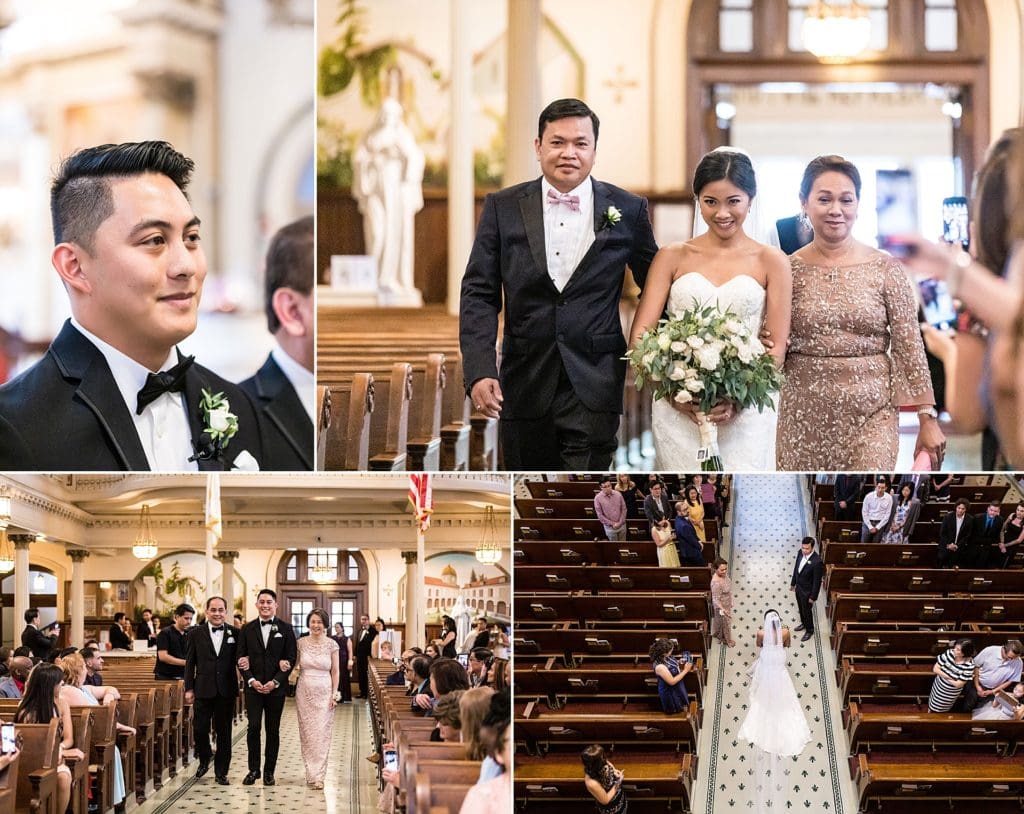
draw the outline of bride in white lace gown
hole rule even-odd
[[[646,329],[654,327],[667,309],[669,317],[695,305],[716,301],[721,309],[728,308],[757,336],[764,325],[774,341],[773,356],[781,368],[789,330],[791,303],[790,265],[783,252],[749,238],[743,228],[756,193],[756,179],[749,158],[743,153],[722,149],[706,154],[697,167],[693,184],[700,213],[709,230],[685,243],[662,247],[651,266],[630,334],[630,345],[635,344]],[[718,447],[723,466],[730,471],[766,471],[775,469],[775,442],[777,418],[775,410],[750,408],[737,412],[731,402],[720,402],[707,415],[718,427]],[[695,467],[701,443],[693,407],[659,399],[651,407],[657,470],[688,471]]]

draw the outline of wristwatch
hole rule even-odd
[[[934,419],[938,420],[938,414],[934,406],[926,406],[918,408],[918,416],[927,415]]]

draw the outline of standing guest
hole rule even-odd
[[[57,640],[58,624],[54,623],[46,627],[54,631],[48,635],[39,629],[39,609],[33,607],[27,609],[24,614],[26,626],[21,635],[21,642],[23,646],[29,648],[33,657],[38,660],[44,661],[49,659],[52,650]]]
[[[718,477],[718,483],[719,485],[717,490],[720,507],[721,527],[723,528],[729,525],[726,519],[730,504],[732,483],[732,475],[728,474],[724,474]]]
[[[180,603],[173,612],[174,625],[163,630],[158,635],[156,644],[157,650],[157,659],[154,670],[154,677],[159,680],[174,680],[183,679],[187,652],[187,634],[196,610],[188,603]]]
[[[99,650],[91,647],[84,647],[80,652],[87,670],[87,674],[83,683],[87,686],[92,686],[96,687],[103,686],[102,672],[104,665],[104,660]]]
[[[24,656],[17,656],[12,658],[9,674],[0,680],[0,697],[11,699],[19,699],[23,697],[26,682],[33,666],[31,658]]]
[[[728,575],[728,562],[721,558],[717,558],[714,562],[714,572],[710,583],[713,609],[712,636],[730,647],[735,646],[735,642],[731,636],[731,620],[733,612],[733,604],[731,580]]]
[[[1001,506],[999,500],[993,500],[988,507],[984,515],[978,515],[975,519],[975,540],[977,547],[977,564],[973,567],[986,568],[993,568],[1000,564],[1002,559],[998,547],[1000,542],[1003,525],[1003,519],[1000,514]]]
[[[188,636],[184,676],[185,702],[193,704],[193,731],[198,765],[195,777],[199,779],[206,775],[212,758],[214,762],[215,780],[218,785],[229,785],[228,775],[232,756],[232,721],[238,695],[238,682],[236,669],[239,629],[225,623],[227,608],[224,597],[215,596],[207,599],[205,609],[206,621]],[[214,758],[210,742],[211,722],[216,738],[217,750]]]
[[[666,638],[657,638],[649,648],[649,654],[654,672],[658,680],[658,693],[663,711],[667,714],[673,714],[685,711],[689,708],[689,698],[683,683],[686,675],[692,671],[694,665],[688,653],[682,660],[682,667],[677,659],[672,656],[674,646],[672,641]]]
[[[798,553],[791,580],[791,589],[795,594],[802,623],[793,629],[798,632],[805,631],[801,641],[807,641],[812,638],[814,631],[813,604],[818,598],[824,569],[822,560],[815,550],[815,539],[809,536],[802,539],[800,554]]]
[[[616,477],[616,482],[614,488],[623,498],[626,506],[628,519],[640,519],[641,515],[640,505],[642,505],[643,498],[643,494],[639,489],[628,473],[619,473]]]
[[[860,499],[862,485],[864,481],[863,477],[859,475],[841,473],[836,476],[834,487],[834,507],[836,520],[852,520],[857,518],[855,503]]]
[[[950,487],[954,480],[953,474],[934,473],[931,477],[931,500],[935,502],[949,502],[951,499]]]
[[[476,618],[475,623],[475,636],[470,650],[481,648],[487,648],[490,640],[490,632],[486,616],[481,616]]]
[[[628,807],[628,800],[622,786],[624,778],[623,772],[616,769],[612,763],[607,760],[603,747],[595,744],[586,748],[581,756],[583,762],[585,787],[597,803],[597,814],[625,814]]]
[[[276,592],[265,587],[259,591],[256,602],[258,617],[245,625],[240,633],[237,651],[238,663],[245,686],[245,706],[248,717],[247,735],[248,773],[243,779],[243,785],[253,785],[261,776],[261,731],[265,715],[266,750],[263,756],[263,786],[272,786],[276,784],[275,772],[280,740],[280,725],[288,684],[288,677],[296,661],[297,647],[294,629],[290,624],[276,617],[277,603]]]
[[[334,626],[334,634],[332,638],[339,646],[339,682],[338,689],[341,694],[340,703],[351,703],[352,699],[351,686],[351,672],[354,663],[350,640],[346,633],[342,622],[336,622]],[[403,679],[399,684],[405,683]]]
[[[600,482],[600,491],[594,496],[594,506],[597,519],[601,522],[608,540],[614,542],[624,542],[627,538],[627,508],[625,500],[620,492],[615,491],[611,476],[603,476]]]
[[[135,631],[135,636],[136,640],[143,640],[147,641],[147,647],[155,647],[157,631],[152,621],[153,615],[151,609],[147,608],[142,611],[141,619],[136,626]]]
[[[235,627],[241,628],[245,623],[244,616],[240,613],[235,613],[233,617]],[[158,618],[156,621],[159,622]]]
[[[676,514],[674,520],[675,546],[680,566],[701,566],[705,565],[701,540],[690,518],[690,506],[681,500],[675,504]]]
[[[940,526],[938,548],[936,559],[939,568],[947,568],[956,565],[963,565],[962,558],[972,542],[974,527],[974,518],[968,514],[969,500],[962,498],[957,501],[954,511],[947,513]]]
[[[360,616],[360,628],[355,643],[354,651],[355,655],[359,692],[356,698],[367,699],[369,694],[368,687],[369,681],[368,677],[369,661],[372,651],[373,642],[377,635],[377,630],[370,626],[369,616],[365,613]]]
[[[716,473],[709,473],[707,477],[710,484],[714,487],[716,512],[715,516],[720,522],[720,527],[728,526],[724,520],[724,505],[722,497],[723,490],[728,490],[723,477]]]
[[[657,546],[659,565],[665,567],[680,567],[680,562],[676,548],[672,543],[671,519],[673,515],[668,497],[663,493],[664,489],[661,483],[657,481],[651,485],[650,493],[644,500],[644,512],[649,524],[649,531],[651,538]]]
[[[684,500],[688,507],[688,517],[694,528],[698,538],[702,543],[707,540],[704,520],[707,515],[706,504],[703,503],[700,493],[696,486],[690,485],[685,488],[683,492]],[[717,514],[717,504],[715,510]]]
[[[1024,540],[1024,503],[1018,503],[1013,514],[1006,521],[1003,525],[1000,536],[1000,542],[998,546],[999,558],[993,567],[1005,568],[1016,552],[1020,550],[1019,547]]]
[[[933,669],[935,676],[928,700],[928,708],[930,712],[949,712],[960,697],[963,687],[973,681],[975,664],[972,659],[976,651],[973,641],[969,639],[960,639],[955,641],[953,647],[939,655]]]
[[[118,612],[114,614],[113,621],[108,630],[109,638],[111,649],[118,650],[132,650],[132,641],[125,631],[126,614],[122,612]]]
[[[265,310],[268,328],[276,343],[263,365],[253,376],[238,384],[250,396],[260,416],[259,424],[265,469],[292,471],[313,469],[315,396],[314,361],[314,217],[308,216],[282,227],[274,236],[267,251],[265,267]]]
[[[920,502],[914,493],[914,485],[909,482],[905,482],[900,486],[898,498],[893,503],[890,519],[885,533],[881,541],[890,544],[904,544],[909,542],[920,513]]]
[[[695,475],[693,486],[698,489],[700,498],[703,504],[703,508],[702,521],[705,517],[713,520],[718,518],[717,492],[716,483],[701,475]]]
[[[874,491],[864,497],[862,509],[862,520],[861,543],[875,543],[880,542],[890,519],[893,507],[893,497],[887,490],[885,480],[879,479],[876,483]]]
[[[990,701],[995,694],[1006,689],[1013,683],[1021,680],[1022,666],[1021,656],[1024,646],[1019,639],[1009,639],[1004,646],[995,645],[984,648],[974,659],[975,668],[973,678],[965,687],[961,707],[965,711],[970,711]]]
[[[457,636],[457,631],[456,624],[453,618],[447,615],[442,615],[441,637],[433,641],[439,647],[441,656],[445,658],[455,659],[457,655],[455,640]]]
[[[307,785],[315,789],[323,789],[327,766],[335,707],[341,698],[341,692],[337,689],[340,679],[338,644],[327,635],[329,628],[329,616],[323,609],[315,608],[307,616],[308,635],[297,642],[298,663],[300,674],[296,689],[296,710],[298,719],[300,743]]]

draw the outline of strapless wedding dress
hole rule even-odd
[[[766,291],[753,277],[741,273],[718,287],[699,273],[690,272],[676,279],[670,288],[667,310],[672,317],[692,307],[695,300],[702,305],[716,300],[721,310],[728,308],[755,335],[760,333],[766,302]],[[754,407],[742,411],[729,422],[718,425],[718,445],[723,467],[726,471],[775,471],[776,409],[767,408],[761,413]],[[656,468],[661,471],[692,471],[698,468],[697,457],[700,441],[697,425],[665,400],[656,400],[652,408],[652,427],[656,456]]]

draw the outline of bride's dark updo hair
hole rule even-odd
[[[727,149],[720,149],[705,154],[696,168],[693,181],[693,194],[698,197],[701,191],[707,184],[726,179],[743,191],[752,199],[756,196],[757,189],[755,173],[750,158],[743,153]]]

